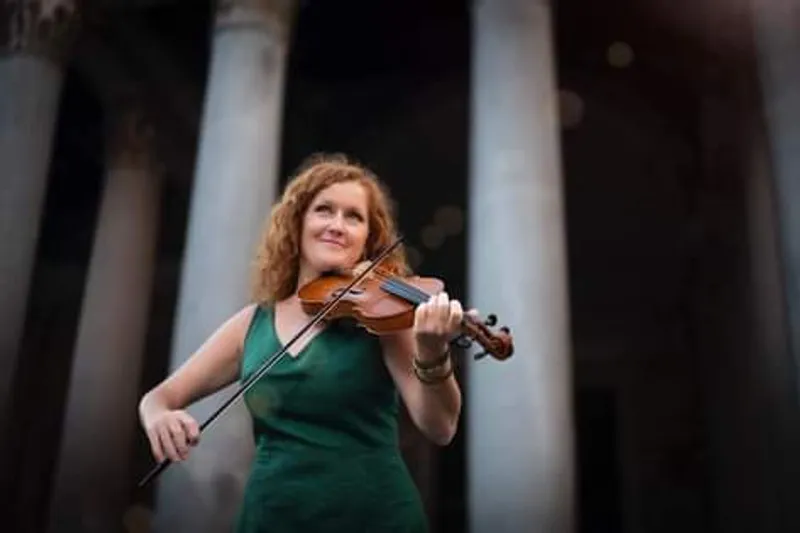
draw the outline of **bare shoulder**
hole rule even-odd
[[[198,352],[202,354],[204,347],[223,344],[228,347],[227,353],[229,357],[239,355],[244,346],[245,339],[258,306],[258,304],[252,303],[243,307],[227,318],[212,334]]]
[[[237,346],[242,349],[248,332],[250,328],[256,312],[259,307],[258,303],[250,303],[242,308],[229,318],[223,325],[221,329],[228,329],[232,336],[234,336],[237,342]]]
[[[249,304],[240,309],[224,321],[186,361],[172,374],[157,387],[159,393],[163,395],[166,404],[173,408],[182,408],[200,398],[213,393],[237,379],[246,335],[258,304]]]
[[[228,323],[236,324],[240,327],[243,326],[248,327],[259,305],[255,303],[249,303],[240,309],[228,319]]]

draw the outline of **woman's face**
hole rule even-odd
[[[369,205],[367,190],[357,181],[348,181],[334,184],[320,191],[311,202],[304,216],[301,237],[300,283],[304,283],[324,272],[337,269],[349,269],[362,259],[369,231],[368,221]]]

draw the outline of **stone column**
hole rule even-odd
[[[156,256],[160,195],[160,181],[152,147],[152,130],[137,107],[130,107],[111,117],[108,139],[107,174],[99,213],[71,371],[61,443],[56,465],[49,520],[50,531],[75,530],[89,533],[121,530],[123,512],[134,482],[130,464],[137,423],[135,415],[139,398],[139,378],[146,338]]]
[[[778,211],[783,259],[783,273],[785,285],[789,327],[789,340],[795,368],[800,364],[800,213],[795,204],[800,195],[800,91],[800,68],[797,64],[797,55],[800,51],[800,38],[795,22],[800,14],[800,7],[794,2],[774,2],[763,0],[751,0],[757,52],[763,102],[775,192],[774,202]],[[796,387],[800,376],[796,372],[793,378]]]
[[[472,130],[469,201],[468,304],[485,313],[496,313],[500,324],[509,325],[515,340],[516,355],[503,363],[488,359],[469,365],[466,388],[469,530],[478,533],[572,532],[574,525],[574,491],[571,375],[564,212],[550,5],[542,0],[497,0],[473,2]]]
[[[0,7],[0,123],[0,157],[3,167],[0,177],[0,242],[4,243],[0,258],[0,381],[0,435],[7,435],[6,424],[10,423],[12,386],[24,324],[27,299],[33,266],[51,154],[51,148],[63,78],[63,56],[76,26],[76,4],[69,0],[4,0]],[[5,439],[0,438],[0,458],[7,455],[3,451]],[[0,459],[1,471],[4,460]]]
[[[276,196],[285,71],[294,6],[291,0],[227,0],[218,3],[196,174],[190,208],[188,230],[174,336],[171,367],[173,371],[195,352],[213,331],[248,301],[250,267],[261,227]],[[188,461],[172,466],[159,476],[155,531],[229,531],[239,507],[253,448],[249,417],[240,401],[206,431]],[[200,424],[235,390],[235,385],[188,408]]]
[[[751,158],[750,187],[751,266],[755,293],[751,303],[755,316],[756,342],[752,359],[758,363],[756,375],[762,389],[763,405],[760,417],[767,428],[763,431],[765,467],[763,498],[765,519],[760,531],[795,531],[800,529],[800,493],[797,489],[797,480],[800,475],[800,460],[797,451],[800,446],[800,429],[797,422],[800,411],[800,218],[796,203],[800,195],[800,69],[797,63],[800,43],[796,22],[800,13],[798,2],[770,2],[763,0],[751,0],[757,61],[756,77],[762,101],[753,120],[757,127],[751,129]]]

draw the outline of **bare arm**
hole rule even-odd
[[[245,336],[256,306],[249,305],[235,314],[217,329],[191,357],[172,374],[144,395],[139,404],[139,414],[142,425],[148,434],[154,454],[159,462],[165,455],[174,460],[185,458],[188,453],[188,444],[195,442],[199,435],[197,423],[183,409],[200,399],[216,392],[235,381],[238,377]]]
[[[454,376],[451,376],[441,383],[433,384],[425,384],[417,378],[413,370],[413,358],[417,356],[424,360],[433,360],[443,353],[423,353],[426,349],[418,346],[412,329],[398,334],[383,338],[384,359],[409,413],[410,418],[421,432],[430,440],[440,446],[448,445],[455,435],[460,417],[462,398],[460,388]],[[448,364],[453,365],[451,360]]]

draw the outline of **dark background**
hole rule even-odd
[[[763,531],[764,516],[730,508],[730,502],[782,498],[791,488],[764,457],[775,451],[757,437],[766,422],[758,415],[761,393],[745,386],[752,337],[750,253],[745,187],[747,180],[739,129],[762,115],[754,68],[751,22],[739,3],[725,10],[709,1],[683,5],[665,2],[566,0],[553,4],[558,89],[562,90],[562,146],[568,237],[580,523],[582,532]],[[46,509],[83,289],[104,171],[103,104],[82,68],[100,46],[115,65],[107,74],[148,102],[166,174],[158,264],[141,392],[153,386],[166,372],[210,42],[211,5],[195,0],[167,0],[92,10],[86,20],[87,33],[66,78],[16,392],[18,423],[14,521],[19,531],[33,531],[46,520],[36,509]],[[447,238],[438,249],[425,248],[419,235],[441,205],[466,209],[469,140],[471,29],[468,3],[455,1],[306,1],[301,4],[288,64],[281,172],[284,177],[315,151],[344,151],[373,168],[389,185],[398,205],[400,228],[420,255],[419,271],[446,279],[452,294],[465,295],[466,232]],[[434,454],[430,501],[439,531],[463,531],[466,523],[463,428],[452,445]],[[623,42],[633,51],[633,62],[620,68],[608,54]],[[141,434],[134,462],[143,473],[151,461]],[[752,452],[762,461],[741,469]]]

